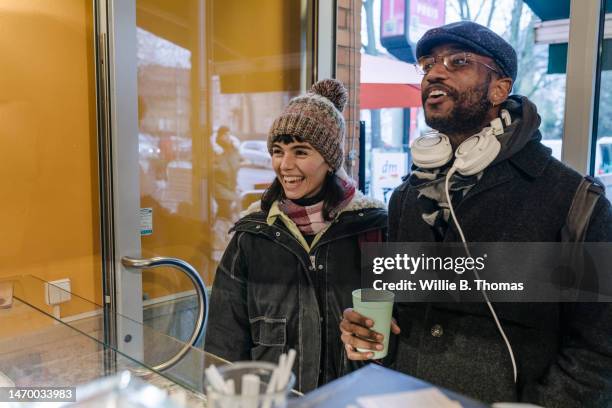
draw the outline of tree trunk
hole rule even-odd
[[[378,53],[376,46],[376,38],[375,36],[373,18],[374,20],[373,11],[373,4],[374,0],[364,0],[363,4],[365,11],[366,16],[367,38],[367,45],[364,46],[364,50],[366,54],[373,55],[377,55]]]

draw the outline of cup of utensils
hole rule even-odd
[[[295,381],[295,377],[292,371],[296,355],[296,351],[292,349],[286,354],[282,354],[277,364],[261,361],[242,361],[218,367],[211,365],[205,371],[205,385],[208,407],[215,408],[284,408],[287,404],[287,396],[293,388]]]

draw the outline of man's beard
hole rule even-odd
[[[444,117],[437,116],[429,117],[425,109],[425,118],[427,125],[443,134],[464,134],[469,132],[476,133],[481,130],[489,112],[493,105],[488,97],[488,89],[492,78],[489,74],[487,80],[481,85],[467,90],[461,94],[453,89],[448,89],[447,96],[453,99],[454,105],[451,111]],[[423,106],[425,106],[425,100],[423,100]]]

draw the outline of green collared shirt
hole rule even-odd
[[[272,225],[279,217],[291,233],[305,249],[309,254],[311,248],[314,247],[331,224],[330,223],[318,233],[316,235],[312,241],[310,245],[309,245],[301,232],[295,223],[286,214],[281,211],[278,205],[278,201],[275,201],[271,206],[266,221],[268,225]]]

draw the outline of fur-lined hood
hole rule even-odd
[[[364,195],[364,194],[357,190],[354,196],[347,206],[342,210],[341,210],[339,214],[346,212],[357,211],[368,209],[386,209],[386,206],[380,200],[370,197]],[[241,218],[259,211],[261,211],[261,200],[253,203],[244,211],[240,213]]]

